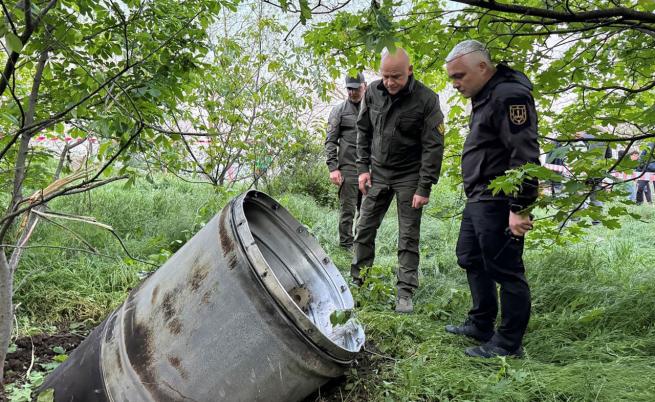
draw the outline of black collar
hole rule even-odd
[[[499,65],[496,70],[492,76],[485,84],[479,92],[473,97],[472,102],[475,104],[487,98],[489,94],[493,89],[496,86],[501,82],[502,82],[504,78]]]
[[[506,82],[513,82],[525,86],[530,92],[533,88],[532,84],[526,75],[512,69],[506,65],[501,63],[496,66],[496,71],[494,74],[478,93],[472,98],[472,106],[475,107],[485,102],[490,96],[494,88],[501,83]]]

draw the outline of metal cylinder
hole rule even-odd
[[[160,268],[131,292],[127,300],[106,319],[46,380],[39,391],[54,389],[55,401],[297,401],[308,395],[330,379],[343,374],[345,366],[352,361],[364,342],[364,332],[359,324],[352,322],[333,328],[329,319],[332,311],[353,308],[353,300],[345,281],[316,240],[306,229],[272,198],[261,192],[249,191],[234,199]]]

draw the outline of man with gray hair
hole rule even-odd
[[[538,196],[538,181],[530,178],[525,179],[516,191],[508,194],[501,192],[494,194],[488,187],[490,182],[510,169],[518,168],[528,163],[539,164],[539,146],[537,140],[537,117],[534,100],[531,93],[532,85],[526,76],[502,64],[494,67],[489,54],[482,43],[469,39],[455,46],[446,59],[446,69],[455,89],[472,101],[470,132],[465,141],[461,160],[463,180],[467,201],[463,214],[456,250],[459,265],[465,269],[472,297],[472,306],[463,325],[446,325],[447,332],[470,337],[484,343],[479,346],[466,348],[466,354],[473,357],[522,356],[522,341],[530,316],[531,300],[522,257],[525,233],[533,228],[529,208]],[[500,285],[501,322],[494,332],[498,306],[496,283]]]

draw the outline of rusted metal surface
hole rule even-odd
[[[363,329],[355,323],[333,329],[328,318],[334,310],[353,308],[353,300],[344,280],[313,236],[273,199],[262,193],[251,191],[236,198],[158,270],[131,293],[123,305],[113,312],[71,356],[47,378],[41,389],[55,388],[55,401],[221,401],[298,401],[332,378],[340,375],[364,343]],[[69,386],[71,382],[79,385],[73,389]]]

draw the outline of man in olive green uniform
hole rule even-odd
[[[382,58],[380,71],[382,79],[372,83],[367,90],[358,120],[357,165],[359,176],[359,187],[365,196],[362,205],[354,243],[354,257],[351,267],[351,274],[356,284],[361,284],[361,267],[373,265],[376,233],[395,195],[397,204],[399,229],[396,312],[409,313],[413,311],[412,295],[418,285],[419,239],[422,207],[428,203],[432,185],[437,182],[440,171],[443,153],[443,115],[440,109],[438,95],[414,78],[408,55],[403,49],[397,49],[395,53],[386,53]]]
[[[325,147],[331,182],[339,187],[340,216],[339,227],[339,245],[344,248],[351,249],[353,244],[353,223],[355,216],[361,205],[362,195],[358,188],[358,182],[356,162],[357,131],[356,123],[362,98],[366,89],[366,84],[363,74],[359,73],[356,77],[346,77],[346,86],[348,93],[348,99],[332,109],[328,119],[327,136]]]

